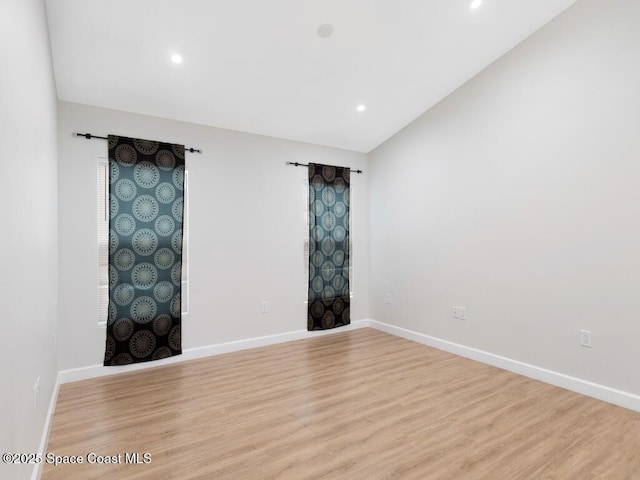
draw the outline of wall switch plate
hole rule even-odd
[[[580,330],[579,337],[579,341],[581,346],[592,348],[591,337],[591,333],[593,333],[589,330]]]
[[[263,314],[268,312],[268,302],[266,301],[261,301],[260,304],[260,310]]]

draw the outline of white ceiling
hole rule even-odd
[[[471,0],[46,0],[58,97],[63,100],[358,151],[369,152],[575,2],[577,0],[485,0],[477,10],[469,7]],[[334,25],[334,35],[323,39],[315,33],[324,22]],[[172,64],[169,57],[178,52],[185,58],[181,65]],[[365,103],[367,110],[359,114],[356,105]]]

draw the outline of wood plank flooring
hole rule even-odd
[[[47,450],[57,455],[83,455],[84,463],[77,465],[44,465],[42,479],[173,479],[256,480],[279,479],[303,480],[446,479],[494,480],[543,479],[640,479],[640,414],[552,386],[371,329],[358,330],[228,354],[146,370],[61,385]],[[88,464],[86,456],[90,452],[106,456],[122,455],[120,464]],[[150,454],[150,463],[125,463],[125,453]]]

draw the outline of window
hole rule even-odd
[[[307,289],[309,288],[309,185],[308,178],[303,178],[303,195],[304,201],[302,218],[304,227],[303,232],[303,254],[304,276],[304,304],[308,303]],[[353,243],[352,216],[351,214],[349,218],[350,243],[349,241],[349,274],[350,298],[354,298],[354,291],[353,287],[354,283],[353,250]]]
[[[97,318],[99,326],[106,326],[107,314],[109,302],[109,212],[108,208],[109,184],[109,166],[107,157],[98,157],[97,162],[97,300]],[[182,281],[181,304],[182,315],[188,314],[189,310],[189,208],[188,181],[188,170],[185,168],[184,183],[184,200],[182,258]]]
[[[351,221],[350,208],[350,169],[346,167],[308,163],[309,193],[309,274],[307,330],[326,330],[350,324],[351,320],[350,309],[352,295],[351,284],[352,273],[350,256],[352,252],[350,234]]]

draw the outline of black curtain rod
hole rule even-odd
[[[297,162],[286,162],[287,165],[290,165],[298,167],[299,166],[307,167],[310,165]],[[362,174],[364,172],[361,170],[350,170],[350,172],[353,172],[358,174]]]
[[[83,133],[73,132],[73,135],[80,137],[83,137],[87,139],[91,139],[94,138],[108,140],[108,137],[94,135],[89,133]],[[192,153],[202,153],[201,149],[187,148],[185,146],[185,151],[188,151]]]

